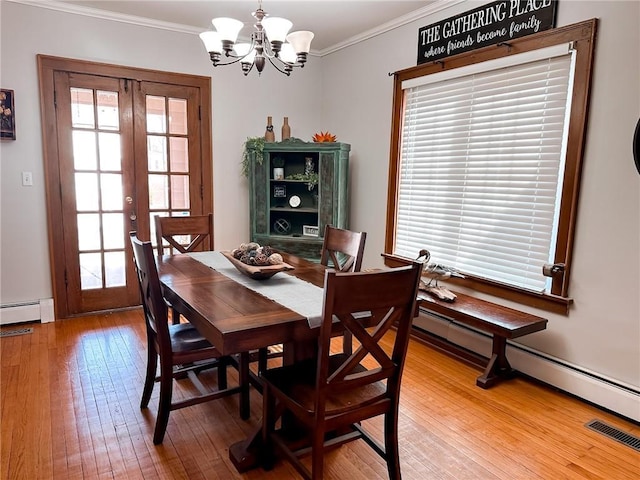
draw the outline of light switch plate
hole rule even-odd
[[[22,186],[33,186],[33,181],[32,172],[22,172]]]

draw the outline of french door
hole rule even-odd
[[[176,75],[70,61],[51,57],[39,57],[43,114],[44,145],[54,144],[55,148],[45,147],[49,227],[56,316],[60,318],[91,312],[120,308],[140,304],[128,233],[135,230],[142,239],[154,239],[152,215],[187,215],[207,213],[212,209],[210,141],[209,82],[196,77],[201,82],[184,82],[186,76],[177,76],[181,83],[175,83]]]

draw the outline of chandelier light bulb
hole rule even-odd
[[[296,62],[297,56],[293,46],[289,43],[284,43],[281,48],[279,55],[280,59],[284,62],[288,64],[295,64]]]
[[[292,45],[294,50],[297,54],[304,53],[309,53],[310,49],[310,44],[314,37],[314,33],[310,31],[297,31],[291,33],[287,35],[286,40]]]
[[[208,52],[222,53],[222,42],[220,36],[217,32],[211,31],[205,31],[199,35],[204,44],[207,51]]]
[[[220,17],[212,20],[213,25],[220,36],[221,40],[228,41],[232,43],[236,42],[239,32],[243,28],[244,24],[238,20],[232,18],[224,17]]]
[[[292,22],[284,18],[276,17],[268,17],[263,20],[262,23],[266,34],[270,42],[279,42],[283,43],[285,41],[287,34],[293,25]]]

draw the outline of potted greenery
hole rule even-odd
[[[288,180],[292,180],[305,181],[307,185],[309,191],[313,190],[318,183],[319,177],[318,173],[314,172],[304,174],[302,173],[293,174],[286,177]]]
[[[263,153],[265,141],[264,137],[247,137],[244,146],[241,166],[242,164],[241,172],[243,176],[248,177],[250,167],[251,157],[253,156],[258,164],[262,166],[263,160]]]

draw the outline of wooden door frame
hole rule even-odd
[[[201,127],[202,178],[205,185],[208,181],[211,188],[203,188],[203,208],[209,206],[213,212],[213,184],[211,130],[211,77],[200,76],[152,70],[43,55],[38,54],[37,58],[40,94],[41,124],[47,210],[47,221],[51,278],[55,313],[55,319],[69,318],[69,307],[67,303],[65,275],[65,255],[62,249],[55,250],[54,246],[64,244],[64,234],[59,226],[63,216],[63,208],[60,187],[60,176],[57,145],[58,135],[55,108],[50,108],[55,105],[54,72],[61,71],[160,83],[192,86],[200,89],[203,108],[200,113]],[[130,245],[125,246],[130,250]]]

